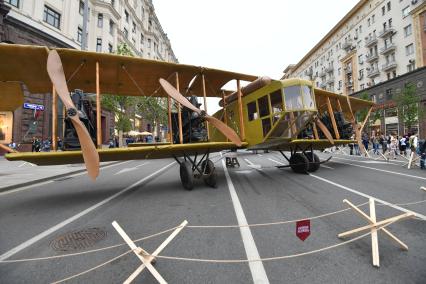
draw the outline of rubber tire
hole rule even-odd
[[[309,161],[307,157],[304,154],[300,153],[294,153],[290,158],[290,166],[293,171],[297,173],[305,173],[308,171]]]
[[[318,156],[314,152],[313,157],[313,161],[316,164],[312,163],[312,153],[310,152],[305,152],[306,156],[309,162],[308,167],[308,172],[313,172],[317,171],[320,167],[320,163],[319,165],[320,160]]]
[[[210,160],[207,160],[207,161],[203,161],[201,165],[201,169],[203,169],[207,162],[207,167],[205,171],[208,176],[205,176],[203,179],[205,184],[211,187],[216,188],[217,182],[217,175],[215,169],[214,163]]]
[[[184,188],[188,190],[192,190],[194,186],[194,178],[192,170],[192,166],[190,162],[186,161],[187,162],[182,162],[180,165],[180,174],[181,182]]]

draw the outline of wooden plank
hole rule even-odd
[[[138,248],[130,238],[116,221],[115,220],[112,224],[113,226],[125,241],[133,251],[138,258],[143,262],[146,267],[157,280],[158,282],[162,284],[166,284],[167,283],[163,278],[147,259],[139,254],[138,252]]]
[[[182,118],[181,107],[180,103],[177,103],[178,113],[178,117],[179,135],[179,140],[180,144],[183,144],[183,135],[182,122]],[[179,75],[177,71],[175,74],[176,84],[176,88],[178,92],[180,92],[179,81]]]
[[[96,102],[97,116],[96,114],[97,120],[97,146],[100,150],[102,147],[102,137],[101,114],[102,110],[101,108],[100,89],[99,69],[99,62],[96,62]]]
[[[332,123],[333,129],[334,130],[336,139],[340,139],[340,136],[335,119],[334,113],[331,104],[330,99],[331,98],[327,97],[327,106],[329,115]]]
[[[57,94],[54,86],[52,86],[52,149],[55,151],[57,151],[57,122],[58,118],[57,105],[57,99],[58,95]]]
[[[371,232],[371,236],[372,254],[373,266],[379,267],[380,266],[379,253],[378,240],[377,229],[372,227]],[[371,220],[375,225],[377,221],[376,219],[375,204],[374,199],[370,198],[369,200],[370,216]]]
[[[238,105],[239,114],[240,130],[240,135],[241,141],[244,141],[245,139],[245,133],[243,116],[242,99],[242,95],[241,91],[240,80],[237,80],[237,87]]]
[[[312,123],[313,127],[314,137],[315,139],[319,139],[318,131],[316,125],[316,123]]]
[[[176,237],[176,236],[188,223],[186,220],[180,224],[178,228],[174,230],[174,232],[162,243],[152,254],[154,257],[161,253],[161,252],[168,244],[172,240]],[[124,282],[125,284],[130,283],[144,270],[145,266],[145,264],[141,264]]]
[[[170,143],[173,144],[173,138],[172,121],[171,110],[172,102],[170,96],[167,96],[168,104],[168,128]]]
[[[391,222],[394,222],[414,216],[414,213],[408,212],[397,216],[396,216],[377,222],[377,223],[364,226],[358,228],[342,233],[338,234],[338,237],[341,238],[360,232],[371,229],[371,228],[375,227],[379,227]]]
[[[205,77],[203,73],[202,75],[202,90],[204,101],[204,110],[206,113],[207,115],[207,107],[206,90]],[[207,132],[207,140],[209,141],[210,138],[209,125],[208,121],[205,121]]]

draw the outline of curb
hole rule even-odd
[[[76,170],[74,171],[47,177],[42,178],[30,181],[17,184],[10,185],[5,187],[0,187],[0,192],[4,192],[7,191],[21,187],[32,185],[40,183],[54,179],[65,177],[86,171],[86,169],[79,169],[81,170]],[[100,168],[120,163],[123,161],[116,161],[111,163],[100,166]]]

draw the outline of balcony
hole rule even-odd
[[[379,37],[383,38],[389,35],[392,35],[396,33],[396,30],[392,27],[388,27],[384,29],[380,32]]]
[[[352,72],[352,67],[347,66],[347,67],[344,68],[346,74],[351,74]]]
[[[383,65],[382,66],[382,71],[385,71],[386,72],[392,69],[394,69],[398,66],[397,65],[396,61],[392,61],[387,63]]]
[[[367,71],[367,77],[370,78],[376,77],[376,76],[380,75],[379,69],[377,68]]]
[[[394,43],[390,43],[390,44],[380,49],[380,54],[382,54],[383,55],[395,50],[396,49],[396,45]]]
[[[365,40],[365,47],[367,47],[367,48],[375,44],[377,44],[378,39],[377,38],[375,35],[374,36],[366,37]]]
[[[319,77],[325,77],[326,75],[326,73],[323,69],[321,72],[320,70]]]
[[[345,81],[345,86],[348,88],[352,88],[353,86],[353,82],[351,81],[347,81],[346,83]]]
[[[325,83],[327,82],[321,82],[319,86],[320,86],[321,89],[326,89],[327,84]]]
[[[355,47],[352,42],[353,41],[346,41],[342,44],[342,48],[346,51],[348,52],[354,49]]]
[[[333,76],[329,76],[331,77],[327,78],[326,83],[329,84],[330,84],[334,83],[335,79],[335,77]]]
[[[369,52],[366,56],[366,61],[369,63],[376,61],[380,58],[379,57],[377,53],[372,53],[371,55]]]
[[[333,66],[329,66],[325,68],[325,72],[330,73],[334,71],[334,67]]]

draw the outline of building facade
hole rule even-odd
[[[126,43],[135,56],[151,59],[172,62],[178,62],[172,50],[170,42],[157,17],[151,0],[89,0],[89,9],[87,29],[87,50],[100,52],[111,53],[115,52],[119,44]],[[51,0],[39,1],[17,0],[0,0],[0,42],[14,44],[24,44],[81,49],[83,26],[84,0]],[[0,110],[0,117],[4,118],[1,127],[4,133],[11,131],[11,135],[0,135],[0,143],[8,143],[12,140],[23,145],[27,151],[29,146],[24,144],[30,141],[33,136],[45,139],[51,138],[51,94],[31,94],[25,90],[25,102],[44,106],[44,111],[40,113],[24,108],[16,110],[10,119],[11,115]],[[114,114],[104,110],[102,110],[102,123],[103,143],[107,142],[114,133]],[[64,117],[58,117],[58,121],[62,121]],[[63,123],[58,123],[59,129]],[[61,134],[61,129],[57,132]]]
[[[341,94],[348,95],[368,90],[374,86],[381,84],[405,74],[414,74],[413,71],[426,65],[426,0],[361,0],[335,25],[331,31],[296,64],[291,64],[285,69],[283,78],[299,77],[314,81],[317,87]],[[387,99],[392,100],[388,95]]]

